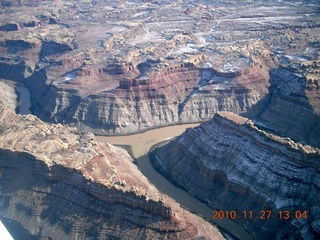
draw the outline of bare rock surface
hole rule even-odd
[[[256,124],[265,129],[270,130],[279,135],[284,136],[288,136],[296,141],[318,147],[320,146],[320,94],[319,87],[316,86],[312,80],[308,80],[301,74],[296,71],[290,70],[281,67],[271,71],[271,77],[270,82],[272,87],[268,95],[252,109],[260,109],[255,113],[248,114]],[[307,75],[308,70],[304,73]],[[259,107],[264,106],[263,109]]]
[[[281,130],[282,134],[319,147],[319,116],[319,86],[318,82],[319,40],[319,1],[313,1],[244,1],[223,2],[195,1],[59,1],[21,1],[20,5],[8,2],[4,3],[0,16],[1,33],[0,44],[0,77],[25,82],[32,95],[32,112],[45,121],[65,123],[75,126],[82,132],[92,131],[104,135],[121,135],[172,124],[210,120],[216,111],[229,111],[255,118],[267,127],[276,130]],[[300,93],[291,92],[288,101],[287,94],[279,93],[276,88],[293,89],[292,83],[285,76],[299,75]],[[306,121],[299,117],[291,118],[292,124],[286,128],[282,127],[288,116],[289,110],[306,117]],[[307,133],[302,135],[302,125]]]
[[[153,163],[160,172],[214,209],[225,211],[236,211],[239,217],[235,220],[240,222],[258,239],[319,239],[320,233],[318,225],[320,217],[319,213],[320,181],[320,150],[307,145],[303,145],[288,138],[284,138],[266,132],[256,127],[251,120],[229,112],[221,112],[216,114],[212,120],[197,127],[189,130],[167,144],[155,150],[152,154]],[[260,219],[261,211],[272,210],[272,216],[267,219]],[[286,220],[280,218],[279,211],[290,211],[290,217]],[[295,211],[306,211],[308,215],[304,218],[300,217],[296,218]],[[246,219],[242,216],[243,211],[253,211],[253,216]]]
[[[41,238],[82,239],[200,239],[223,239],[219,231],[214,227],[199,217],[184,210],[170,198],[162,194],[152,185],[148,181],[132,162],[131,158],[125,150],[106,143],[97,144],[92,133],[81,134],[74,128],[44,123],[36,117],[31,115],[17,115],[0,104],[0,179],[1,183],[0,200],[0,212],[1,218],[21,226],[15,228],[16,232],[25,232],[22,236],[13,236],[17,239],[37,239]]]
[[[5,106],[12,111],[15,111],[18,105],[16,92],[15,91],[14,87],[9,85],[9,84],[0,81],[0,92],[2,96],[1,99],[1,104]]]

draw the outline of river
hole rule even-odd
[[[19,100],[20,104],[18,108],[18,113],[21,114],[25,115],[27,114],[31,114],[30,108],[31,106],[30,93],[28,89],[22,84],[21,83],[17,83],[15,87],[16,90],[19,94]]]
[[[30,108],[31,106],[30,93],[26,86],[23,83],[10,80],[8,80],[0,79],[0,81],[5,83],[15,88],[15,90],[17,93],[17,99],[19,103],[19,105],[17,108],[17,113],[20,114],[26,115],[27,114],[31,114]]]
[[[148,152],[152,146],[158,143],[175,137],[183,133],[186,129],[198,126],[200,124],[185,124],[181,125],[170,126],[151,130],[145,132],[127,136],[96,136],[97,141],[103,142],[107,142],[118,145],[130,145],[132,148],[132,152],[136,160],[137,165],[139,169],[158,190],[174,199],[183,207],[207,219],[209,219],[219,226],[241,239],[252,240],[253,238],[243,227],[234,221],[227,219],[217,220],[213,221],[212,216],[212,209],[187,193],[187,192],[177,187],[156,171],[150,162]],[[227,238],[226,234],[223,235]]]
[[[151,130],[145,132],[127,136],[96,136],[97,141],[107,142],[120,145],[130,145],[132,148],[132,152],[136,160],[137,165],[140,170],[158,190],[174,199],[183,207],[212,221],[212,209],[202,203],[197,199],[188,194],[187,192],[175,186],[155,170],[150,162],[148,154],[149,151],[152,146],[158,143],[175,137],[183,133],[186,129],[198,126],[200,124],[185,124],[181,125],[170,126]],[[0,79],[5,83],[13,86],[18,94],[18,99],[20,104],[16,113],[23,114],[31,114],[30,110],[31,104],[29,91],[22,83],[18,83],[14,81],[4,80]],[[253,238],[242,226],[229,219],[225,219],[216,221],[214,223],[241,239],[252,240]],[[224,237],[229,237],[224,233]]]

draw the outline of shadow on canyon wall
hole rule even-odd
[[[313,98],[309,98],[311,94],[315,96],[319,95],[319,89],[314,89],[309,92],[309,97],[307,94],[308,89],[306,85],[306,78],[297,76],[294,72],[287,68],[280,67],[270,71],[270,81],[269,93],[250,109],[241,115],[248,118],[253,119],[255,123],[258,127],[284,137],[288,137],[296,141],[316,147],[320,147],[320,113],[316,110],[318,102],[310,102]]]
[[[4,218],[0,216],[0,219],[5,227],[6,227],[13,239],[18,240],[22,240],[26,239],[30,240],[34,240],[38,239],[37,237],[31,234],[30,233],[30,232],[23,228],[23,226],[18,222],[8,219]]]
[[[24,239],[38,239],[42,237],[53,237],[63,239],[74,238],[85,239],[89,238],[96,239],[103,237],[110,239],[116,239],[120,236],[127,238],[134,232],[138,237],[145,235],[150,229],[146,226],[154,226],[158,222],[165,221],[167,217],[162,214],[166,209],[160,203],[150,200],[147,204],[144,199],[129,193],[125,194],[121,191],[103,186],[85,179],[79,171],[59,165],[48,166],[27,153],[14,153],[8,150],[0,150],[1,191],[0,196],[0,217],[11,232],[15,240]],[[156,227],[150,231],[157,231]],[[100,193],[102,198],[96,196]]]

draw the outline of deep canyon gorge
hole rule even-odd
[[[141,161],[149,161],[148,149],[153,145],[150,157],[153,166],[172,183],[199,200],[211,210],[236,211],[239,217],[233,220],[256,239],[320,239],[320,88],[319,83],[320,55],[320,6],[318,1],[237,1],[158,1],[122,0],[64,1],[26,0],[22,1],[0,1],[0,151],[0,220],[16,231],[15,239],[222,239],[228,237],[196,210],[177,203],[174,196],[168,196],[158,189],[141,165]],[[198,127],[188,129],[178,137],[172,133],[170,140],[165,137],[167,129],[158,130],[156,140],[145,141],[135,134],[167,126],[182,125],[189,123],[198,123]],[[131,145],[132,157],[126,150],[109,143],[105,138],[116,144],[112,136],[121,136],[124,140],[121,145]],[[269,219],[256,218],[262,209],[273,211]],[[257,214],[246,219],[239,216],[245,211]],[[284,219],[279,211],[291,212],[290,219]],[[306,212],[305,217],[296,218],[296,211]],[[238,232],[230,231],[235,239]],[[139,148],[143,153],[135,155]],[[240,239],[246,239],[239,233]]]
[[[173,239],[201,239],[201,237],[219,239],[223,239],[221,235],[217,229],[199,217],[186,211],[171,199],[157,191],[139,171],[126,151],[106,143],[97,143],[92,134],[79,134],[76,129],[59,125],[52,125],[46,124],[32,115],[17,115],[0,104],[1,142],[0,158],[1,180],[1,220],[12,222],[16,225],[15,230],[17,235],[12,234],[17,239],[59,238],[66,239],[158,239],[162,238]]]

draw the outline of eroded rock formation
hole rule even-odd
[[[92,73],[79,70],[77,74],[85,77],[100,78],[100,88],[106,87],[106,91],[93,94],[89,94],[83,99],[82,94],[89,89],[84,87],[77,90],[67,88],[60,85],[47,85],[44,72],[27,79],[27,85],[31,91],[35,103],[34,113],[48,121],[53,120],[57,122],[69,123],[74,125],[83,132],[92,131],[99,134],[128,134],[159,126],[164,126],[176,123],[196,122],[200,120],[209,120],[218,110],[227,110],[239,113],[245,112],[267,94],[268,81],[269,77],[268,69],[262,69],[258,66],[254,66],[236,74],[222,74],[213,69],[196,68],[193,64],[169,67],[151,75],[147,78],[139,78],[124,80],[127,72],[118,71],[119,75],[110,75],[105,68]],[[139,70],[132,66],[132,70],[123,70],[139,73]],[[118,83],[113,82],[115,78],[120,79]],[[44,77],[43,84],[39,76]]]
[[[318,121],[319,89],[317,75],[319,67],[316,63],[319,58],[318,14],[316,10],[319,3],[315,1],[302,2],[298,1],[286,2],[285,9],[282,2],[269,0],[262,2],[251,1],[244,3],[240,1],[229,2],[187,1],[136,2],[124,1],[82,1],[54,2],[40,1],[35,7],[33,2],[23,2],[18,6],[7,3],[0,18],[0,24],[5,30],[7,25],[15,23],[13,31],[3,31],[0,40],[0,77],[25,82],[31,93],[33,113],[45,121],[65,123],[75,126],[82,132],[92,131],[103,135],[127,134],[172,124],[210,120],[216,111],[228,111],[253,117],[270,129],[279,130],[282,134],[319,147],[319,126],[313,123]],[[298,93],[284,93],[282,88],[292,88],[290,80],[296,73],[303,83]],[[282,128],[290,111],[297,112],[286,129]],[[306,121],[297,115],[307,115]],[[301,126],[308,126],[306,134]],[[299,108],[291,102],[299,102]],[[288,109],[287,114],[280,109]]]
[[[155,239],[163,238],[172,239],[222,239],[221,235],[217,229],[202,219],[180,208],[177,203],[157,191],[139,171],[126,151],[106,143],[96,143],[93,134],[79,134],[75,128],[45,124],[35,116],[29,115],[24,116],[15,114],[1,104],[0,109],[0,179],[1,183],[0,200],[0,215],[2,220],[11,222],[14,226],[13,236],[17,239],[49,238],[76,239]]]
[[[308,80],[307,74],[299,74],[291,69],[281,67],[271,71],[270,85],[271,84],[269,93],[258,103],[248,115],[253,118],[256,124],[273,131],[283,136],[287,136],[297,141],[310,144],[310,145],[320,147],[320,91],[316,81]]]
[[[320,150],[307,145],[303,145],[290,139],[267,133],[257,128],[252,121],[229,112],[222,112],[215,115],[212,120],[186,132],[162,147],[155,150],[152,154],[152,162],[160,172],[214,209],[228,211],[235,210],[240,218],[235,219],[245,225],[248,231],[254,234],[256,239],[316,239],[320,237],[320,206],[318,200],[320,196]],[[272,216],[268,219],[260,219],[260,210],[272,210]],[[307,218],[296,219],[295,214],[296,210],[307,211]],[[280,219],[279,211],[290,211],[290,219]],[[243,211],[253,211],[253,216],[246,219],[242,216]]]
[[[2,105],[4,105],[4,106],[12,111],[15,111],[18,105],[16,93],[14,87],[4,82],[0,82],[0,92],[2,96],[0,100]]]

